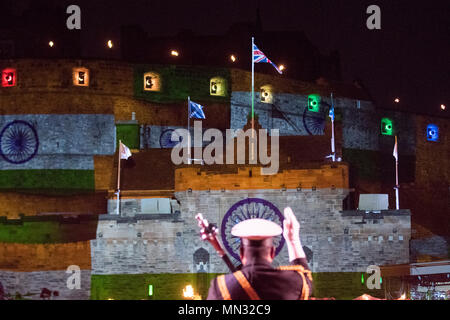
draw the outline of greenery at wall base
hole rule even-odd
[[[202,299],[206,299],[211,280],[219,274],[211,273],[189,273],[167,274],[130,274],[108,275],[92,275],[91,280],[91,299],[96,300],[106,300],[110,299],[117,300],[140,300],[144,299],[155,300],[183,300],[183,289],[188,285],[193,285],[196,294],[200,294]],[[149,297],[149,285],[152,285],[153,295]]]
[[[194,287],[194,292],[201,295],[202,299],[206,299],[210,283],[213,278],[219,275],[214,273],[195,273],[173,274],[164,273],[166,274],[146,274],[92,275],[91,280],[91,299],[96,300],[106,300],[110,299],[119,300],[139,300],[143,299],[164,300],[183,300],[183,288],[190,284]],[[351,300],[364,294],[368,294],[375,297],[381,298],[385,298],[384,284],[381,285],[381,289],[368,290],[366,283],[361,283],[361,272],[327,272],[325,273],[313,273],[314,287],[313,296],[317,298],[329,298],[333,297],[337,300]],[[149,289],[149,285],[152,285],[153,291],[153,296],[148,295]]]
[[[51,170],[44,169],[40,170],[0,170],[0,190],[7,191],[41,190],[48,192],[52,190],[60,190],[59,194],[67,194],[67,191],[74,191],[79,192],[82,190],[95,190],[95,185],[94,170]]]

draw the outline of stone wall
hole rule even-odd
[[[195,216],[200,211],[210,223],[216,223],[221,231],[222,226],[231,222],[224,219],[230,210],[237,202],[249,198],[265,199],[282,212],[285,206],[291,206],[301,224],[301,238],[314,272],[365,272],[367,266],[373,264],[378,265],[404,263],[409,262],[410,215],[409,211],[384,212],[368,216],[360,212],[342,212],[342,201],[349,192],[344,189],[304,189],[266,190],[242,190],[177,192],[176,196],[181,204],[181,214],[179,218],[148,217],[122,218],[106,217],[98,223],[97,240],[92,240],[92,262],[94,274],[127,274],[196,272],[201,267],[194,257],[195,253],[203,248],[209,254],[209,260],[202,263],[208,273],[220,273],[228,270],[209,244],[201,241]],[[287,251],[284,245],[274,261],[275,265],[289,264]],[[365,215],[366,224],[359,224],[362,220]]]
[[[20,215],[33,216],[38,215],[41,213],[58,213],[98,214],[106,212],[106,194],[100,193],[77,195],[44,195],[8,192],[0,192],[0,216],[10,219],[18,219]]]
[[[88,240],[82,242],[76,242],[61,244],[30,244],[8,243],[0,243],[0,270],[24,272],[25,271],[33,271],[66,270],[69,265],[78,265],[83,270],[89,270],[91,266],[90,244]]]
[[[415,132],[417,144],[416,153],[416,183],[421,186],[425,187],[431,191],[435,188],[449,188],[450,180],[450,138],[449,127],[450,123],[449,119],[426,116],[418,116],[416,119],[416,130]],[[427,141],[426,137],[427,125],[434,124],[439,127],[439,141],[435,142]],[[448,198],[449,203],[450,205],[450,198]]]
[[[59,270],[57,271],[44,271],[22,272],[0,271],[0,282],[3,285],[5,293],[14,297],[17,293],[21,294],[23,299],[40,300],[40,296],[42,288],[46,288],[52,292],[51,300],[85,300],[90,299],[91,283],[91,274],[90,270],[81,270],[80,275],[80,289],[69,289],[67,286],[67,281],[71,274],[66,272],[66,270]],[[56,295],[52,294],[55,290],[59,293]]]
[[[348,167],[345,163],[318,165],[310,169],[303,169],[284,170],[272,175],[262,175],[259,167],[247,167],[231,168],[232,172],[224,173],[213,171],[203,171],[197,168],[181,168],[176,170],[175,175],[175,191],[184,191],[189,189],[196,190],[224,190],[257,189],[298,188],[324,188],[328,187],[343,188],[348,188]]]
[[[308,94],[300,94],[284,93],[284,91],[273,93],[273,103],[267,103],[261,102],[260,92],[256,91],[255,96],[254,112],[258,117],[258,121],[265,129],[280,129],[280,136],[293,135],[323,135],[326,123],[330,121],[329,119],[328,112],[331,105],[331,100],[329,95],[320,97],[323,103],[318,113],[307,111]],[[354,99],[342,97],[334,97],[335,114],[345,113],[343,117],[337,116],[336,120],[343,120],[344,135],[345,147],[362,147],[359,145],[351,145],[351,142],[369,143],[374,139],[373,134],[374,132],[378,133],[379,126],[375,125],[372,131],[366,129],[371,127],[364,122],[360,121],[361,115],[368,115],[364,117],[370,119],[370,123],[374,122],[370,113],[375,113],[374,105],[369,101],[362,101]],[[244,127],[247,122],[247,118],[251,111],[251,92],[247,92],[233,91],[231,98],[231,116],[230,127],[234,129],[239,129]],[[351,140],[355,134],[360,135],[359,139]]]
[[[450,257],[450,238],[435,235],[430,237],[419,239],[415,239],[411,240],[411,261],[418,262],[430,260],[442,259],[446,259]]]
[[[192,264],[192,256],[194,248],[204,247],[213,254],[213,250],[200,240],[197,229],[187,229],[184,221],[175,222],[171,219],[154,219],[148,220],[126,219],[117,221],[114,217],[104,217],[105,220],[99,221],[97,232],[97,240],[91,240],[92,274],[133,274],[156,273],[187,273],[194,272]]]

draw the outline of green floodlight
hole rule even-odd
[[[309,95],[308,96],[308,110],[314,112],[319,112],[319,110],[321,99],[320,95],[316,94],[311,94]]]
[[[393,135],[394,131],[393,121],[391,119],[387,118],[383,118],[381,121],[381,131],[382,135]]]
[[[148,287],[148,294],[149,296],[153,296],[153,285],[150,284]]]
[[[362,272],[361,277],[361,283],[364,284],[364,275]]]

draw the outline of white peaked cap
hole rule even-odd
[[[280,235],[282,233],[282,229],[279,225],[275,223],[265,219],[254,218],[245,220],[237,224],[232,228],[231,233],[234,236],[242,238],[246,238],[252,240],[260,240]]]

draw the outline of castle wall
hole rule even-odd
[[[80,270],[80,288],[69,289],[67,285],[67,281],[71,275],[70,273],[66,273],[66,270],[62,270],[58,271],[44,271],[20,272],[0,271],[0,281],[4,288],[5,293],[14,296],[18,293],[20,293],[24,299],[39,300],[42,288],[46,288],[52,292],[51,300],[86,300],[90,299],[91,283],[91,274],[90,270]],[[57,291],[57,296],[53,293]]]
[[[286,189],[285,191],[263,189],[265,190],[242,190],[177,192],[176,196],[181,205],[181,214],[178,221],[171,216],[154,218],[124,218],[122,222],[112,219],[99,221],[96,240],[92,240],[93,274],[119,274],[176,273],[197,272],[198,265],[194,263],[194,253],[203,247],[209,254],[209,263],[206,270],[210,273],[220,273],[228,270],[209,244],[201,241],[195,216],[200,211],[210,223],[216,223],[221,231],[222,224],[227,223],[224,218],[231,207],[240,201],[249,198],[263,199],[271,203],[282,212],[285,206],[291,206],[301,225],[301,238],[303,246],[307,247],[313,272],[364,272],[369,265],[378,265],[408,263],[409,259],[410,221],[410,211],[386,212],[367,218],[367,224],[357,224],[362,221],[363,214],[349,214],[342,211],[342,201],[349,192],[342,189],[326,189],[308,190]],[[287,250],[284,246],[275,259],[275,265],[289,264]]]
[[[325,165],[321,162],[306,165],[308,169],[284,170],[273,176],[261,176],[258,168],[185,168],[176,170],[170,160],[170,150],[142,150],[134,155],[137,169],[123,168],[122,189],[144,192],[168,192],[180,202],[180,213],[165,215],[143,214],[139,211],[141,198],[124,197],[121,204],[122,216],[101,215],[95,233],[78,240],[77,234],[60,227],[42,228],[27,240],[23,237],[28,225],[1,232],[8,240],[0,244],[0,279],[9,289],[23,277],[22,291],[44,286],[45,279],[62,293],[60,297],[89,297],[88,280],[84,279],[81,292],[64,292],[58,281],[69,276],[64,272],[69,264],[80,265],[88,278],[128,275],[194,274],[227,272],[226,268],[209,244],[200,240],[195,214],[202,212],[208,220],[221,228],[227,213],[241,201],[252,198],[281,213],[287,204],[292,207],[300,222],[302,242],[314,273],[364,272],[368,265],[408,263],[411,219],[443,233],[448,232],[449,177],[448,150],[448,119],[375,109],[371,100],[356,87],[295,81],[284,77],[259,74],[255,77],[255,111],[263,128],[279,128],[282,136],[302,135],[306,140],[310,134],[324,136],[330,125],[326,107],[317,119],[306,108],[308,94],[317,93],[329,104],[332,91],[336,110],[336,142],[345,162]],[[0,216],[15,218],[47,212],[114,213],[115,201],[110,199],[108,210],[106,191],[114,190],[117,184],[116,125],[130,120],[134,111],[137,125],[150,129],[150,136],[141,135],[139,148],[159,148],[161,133],[168,128],[185,127],[187,120],[187,96],[205,106],[206,119],[202,122],[203,128],[240,129],[246,124],[250,108],[250,72],[234,69],[175,66],[135,65],[116,61],[40,60],[20,60],[0,61],[0,66],[17,68],[17,87],[0,89],[0,131],[13,120],[24,120],[34,125],[41,143],[37,154],[27,162],[14,165],[0,157],[0,188],[12,191],[0,193]],[[375,216],[353,211],[342,211],[346,196],[362,193],[389,193],[392,206],[395,163],[392,154],[395,137],[380,135],[381,117],[392,117],[398,135],[400,170],[400,206],[412,210],[384,211]],[[413,240],[413,248],[420,254],[445,254],[445,238],[439,237],[430,242]],[[162,89],[161,93],[145,92],[142,87],[142,73],[154,70],[161,75]],[[72,84],[72,67],[90,68],[90,87],[77,87]],[[210,78],[218,75],[228,82],[224,97],[210,96]],[[268,84],[273,87],[274,106],[260,102],[260,87]],[[440,141],[426,142],[426,125],[436,123],[440,129]],[[287,264],[287,253],[284,245],[274,263]],[[286,136],[286,154],[298,146]],[[320,148],[317,159],[322,159]]]

